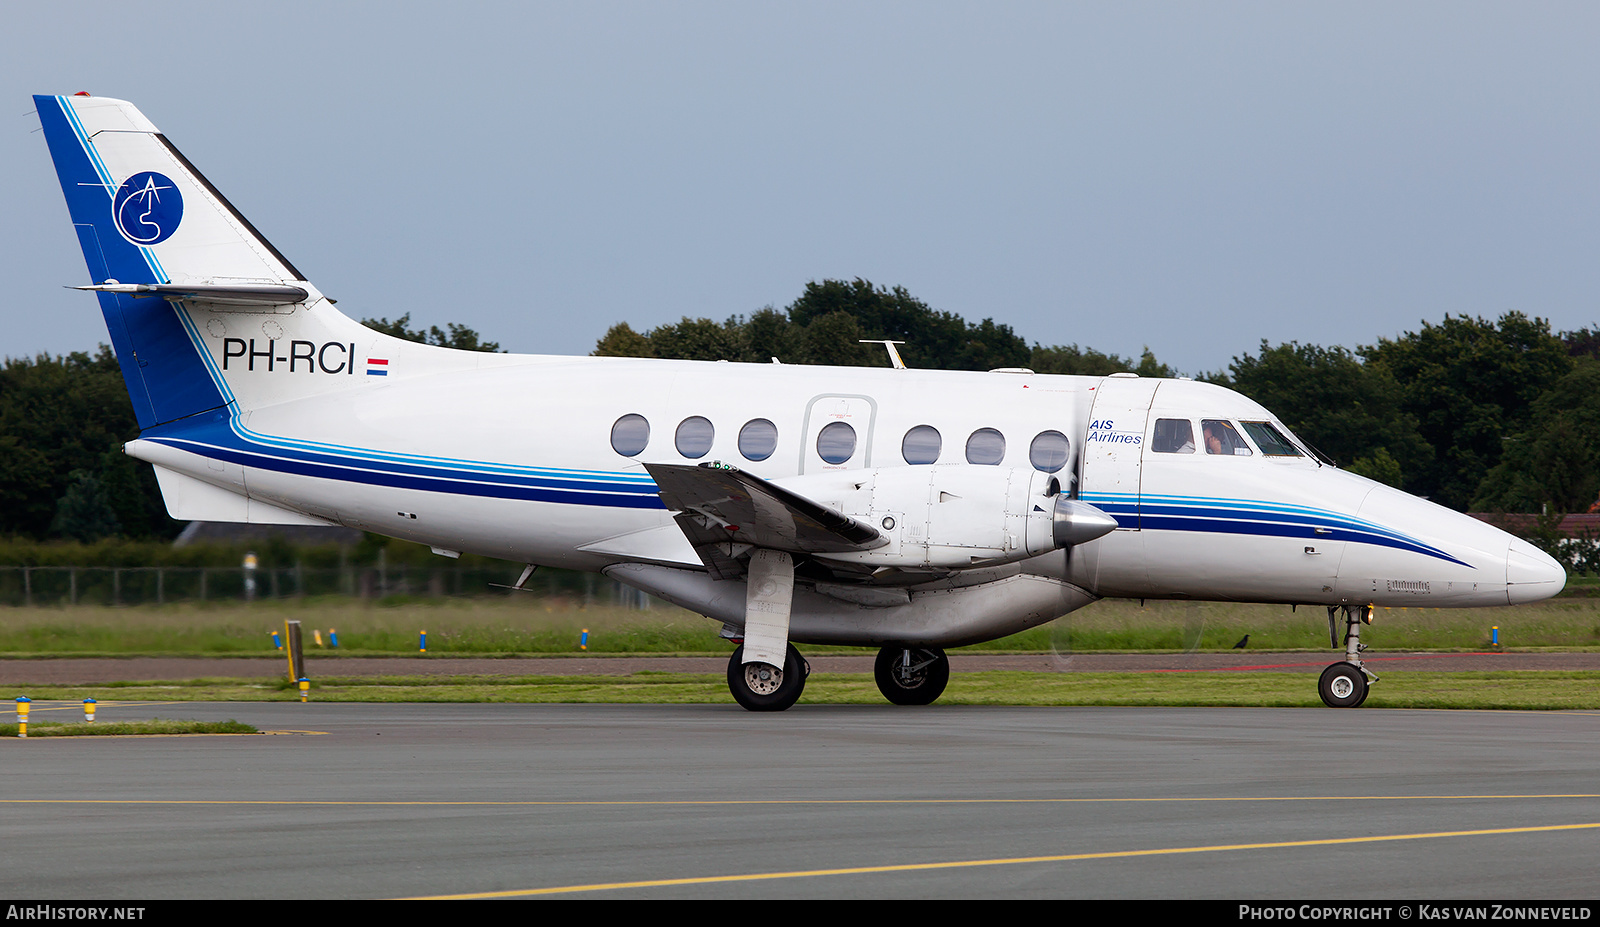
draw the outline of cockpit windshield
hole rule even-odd
[[[1265,456],[1296,457],[1303,456],[1302,452],[1281,432],[1271,422],[1241,421],[1243,427]]]

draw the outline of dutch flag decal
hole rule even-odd
[[[368,357],[366,374],[370,376],[387,376],[389,360],[370,357]]]

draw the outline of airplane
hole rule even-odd
[[[1331,646],[1345,653],[1320,676],[1318,693],[1329,707],[1359,707],[1377,678],[1362,662],[1361,629],[1378,606],[1475,607],[1533,602],[1558,594],[1567,580],[1560,564],[1528,543],[1467,516],[1337,468],[1258,403],[1223,387],[1185,379],[1040,375],[1025,369],[966,372],[906,368],[890,343],[891,367],[865,368],[479,353],[418,344],[373,332],[342,313],[129,102],[80,94],[33,98],[81,247],[111,338],[142,431],[124,451],[153,465],[169,513],[176,519],[275,524],[344,525],[427,545],[445,558],[468,552],[525,563],[519,587],[538,565],[592,571],[720,622],[734,648],[726,675],[735,702],[752,711],[784,710],[799,700],[810,668],[795,643],[878,647],[874,678],[890,703],[915,706],[936,701],[950,678],[946,649],[996,639],[1054,620],[1104,597],[1272,603],[1326,607]]]

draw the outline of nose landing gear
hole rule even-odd
[[[1327,667],[1320,677],[1318,689],[1325,706],[1337,708],[1355,708],[1364,703],[1369,691],[1370,684],[1378,681],[1378,677],[1366,670],[1359,656],[1366,648],[1359,639],[1361,625],[1372,622],[1372,605],[1367,605],[1328,606],[1328,615],[1331,646],[1338,647],[1337,614],[1343,609],[1346,626],[1345,641],[1346,660]]]

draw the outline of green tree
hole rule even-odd
[[[1026,365],[1038,373],[1069,375],[1102,376],[1120,372],[1134,372],[1143,377],[1173,377],[1178,373],[1168,365],[1158,361],[1148,347],[1144,348],[1138,361],[1115,354],[1107,354],[1091,348],[1080,348],[1075,344],[1063,346],[1059,345],[1046,347],[1035,342]]]
[[[707,318],[692,319],[685,316],[680,322],[661,326],[651,331],[648,338],[655,357],[710,361],[738,359],[742,352],[742,340],[737,319],[730,319],[722,325]]]
[[[830,280],[810,282],[787,310],[791,322],[806,329],[817,320],[842,311],[856,320],[863,339],[905,341],[898,349],[909,367],[978,370],[1027,365],[1030,353],[1026,343],[1008,326],[987,319],[970,324],[958,315],[933,309],[901,287],[886,288],[857,277],[854,281]],[[882,365],[883,352],[877,351],[875,364]]]
[[[1561,340],[1566,344],[1569,355],[1575,357],[1587,357],[1600,359],[1600,326],[1592,326],[1560,334]]]
[[[1272,347],[1263,339],[1258,355],[1235,356],[1231,365],[1228,385],[1265,406],[1307,442],[1362,474],[1398,487],[1409,474],[1418,472],[1432,460],[1432,449],[1420,434],[1416,418],[1402,409],[1400,386],[1385,367],[1363,363],[1345,347],[1328,348],[1291,342]]]
[[[1417,418],[1419,434],[1436,450],[1432,460],[1406,476],[1407,489],[1454,508],[1467,509],[1489,471],[1500,463],[1505,438],[1527,430],[1535,400],[1573,367],[1566,343],[1551,332],[1547,321],[1510,311],[1498,320],[1447,316],[1439,326],[1424,323],[1421,330],[1359,349],[1368,365],[1384,367],[1401,386],[1401,409]]]
[[[801,351],[802,334],[799,327],[790,322],[787,314],[770,306],[755,311],[742,326],[742,360],[757,363],[768,363],[774,358],[781,360],[797,358]]]
[[[122,445],[139,434],[119,364],[109,348],[102,344],[94,357],[82,351],[60,356],[8,359],[0,367],[0,532],[42,539],[49,533],[61,502],[73,486],[74,472],[88,474],[101,486],[121,532],[137,538],[174,536],[181,526],[167,516],[151,467],[123,454]]]
[[[802,294],[783,312],[769,306],[753,313],[748,320],[736,316],[719,325],[709,319],[685,319],[639,334],[624,323],[611,327],[592,353],[603,356],[642,356],[765,363],[775,358],[785,363],[882,366],[887,358],[881,349],[856,343],[864,339],[902,341],[901,353],[908,366],[941,369],[982,369],[1028,365],[1030,353],[1025,342],[1008,326],[989,319],[970,324],[957,315],[933,310],[901,287],[885,288],[858,278],[853,281],[826,280],[807,284]]]
[[[1585,512],[1600,496],[1600,361],[1585,357],[1578,360],[1573,369],[1533,403],[1529,428],[1507,439],[1501,461],[1489,471],[1471,505],[1478,511],[1541,512],[1546,505],[1554,513]]]
[[[77,469],[69,475],[69,487],[57,504],[55,516],[50,527],[50,535],[74,539],[86,544],[119,533],[120,528],[104,485],[92,472]]]
[[[843,309],[812,318],[803,331],[800,362],[806,364],[844,366],[883,366],[886,354],[881,346],[861,343],[863,339],[870,337],[854,314]]]
[[[500,343],[484,341],[476,331],[468,327],[454,323],[447,323],[446,330],[442,330],[437,326],[431,326],[427,329],[409,329],[410,312],[390,322],[387,318],[363,319],[361,324],[378,332],[413,342],[470,351],[501,352]]]
[[[600,340],[592,354],[596,356],[627,357],[655,357],[653,345],[649,337],[635,332],[627,322],[621,322],[611,327]]]
[[[1119,372],[1132,372],[1137,364],[1115,354],[1106,354],[1090,348],[1081,349],[1075,344],[1063,346],[1059,345],[1047,347],[1035,343],[1030,355],[1029,367],[1039,373],[1069,375],[1104,376]]]

